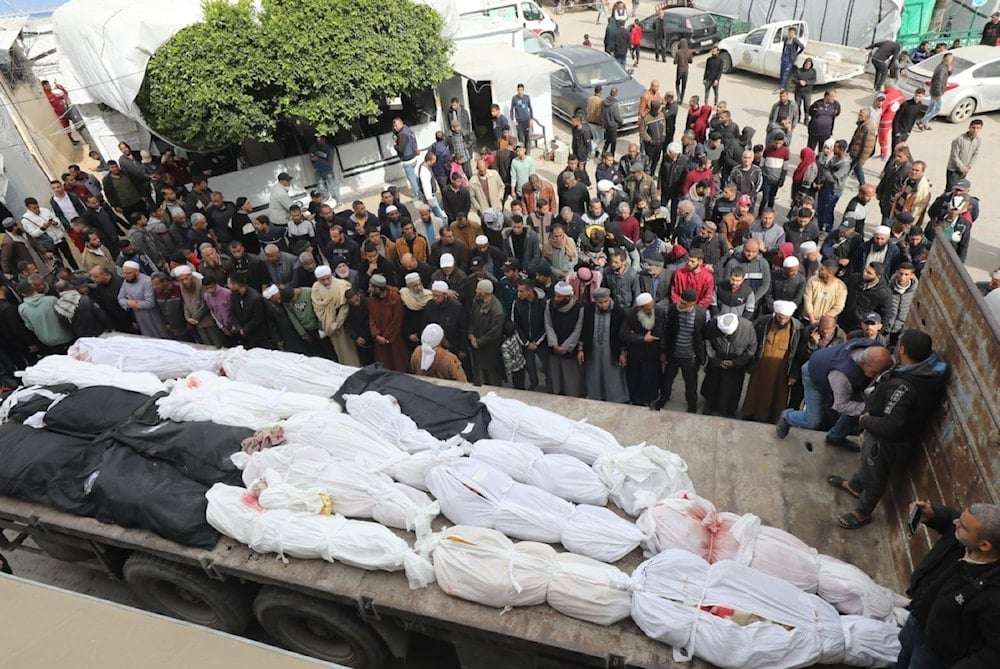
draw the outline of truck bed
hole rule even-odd
[[[598,425],[612,432],[624,446],[646,441],[674,451],[687,460],[696,491],[723,510],[757,514],[764,522],[790,531],[821,551],[854,563],[884,585],[899,590],[883,514],[877,514],[869,529],[849,534],[836,528],[835,517],[850,508],[847,500],[824,483],[828,473],[851,474],[858,456],[824,446],[822,433],[794,431],[788,439],[779,442],[771,425],[679,413],[497,388],[498,393]],[[567,617],[543,605],[504,612],[448,596],[435,585],[423,590],[410,590],[402,573],[369,572],[340,564],[292,559],[285,565],[273,555],[258,555],[245,546],[224,537],[212,551],[182,547],[146,531],[126,529],[0,496],[0,521],[44,525],[56,531],[199,566],[214,574],[284,587],[359,608],[367,619],[385,617],[404,620],[413,629],[453,630],[495,641],[498,636],[517,643],[526,653],[536,649],[547,655],[581,659],[591,666],[673,667],[669,647],[646,638],[630,619],[607,628]],[[628,573],[644,559],[638,549],[617,564]],[[807,439],[816,445],[812,453],[804,448]],[[440,517],[436,528],[449,524]],[[412,543],[414,536],[399,532]],[[703,662],[683,666],[706,667]]]

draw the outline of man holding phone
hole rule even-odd
[[[909,618],[899,633],[901,651],[896,664],[896,669],[933,669],[939,667],[960,667],[966,669],[995,667],[1000,656],[1000,506],[993,504],[973,504],[961,512],[917,500],[909,507],[918,520],[940,534],[940,538],[912,573],[907,594],[911,597]]]

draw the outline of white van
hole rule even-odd
[[[533,0],[456,0],[455,4],[460,16],[473,15],[483,15],[517,22],[554,46],[559,30],[557,23],[541,9],[539,5]]]

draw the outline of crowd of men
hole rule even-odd
[[[827,483],[857,499],[857,507],[837,521],[846,530],[869,523],[893,467],[914,447],[948,373],[926,334],[904,328],[932,243],[952,244],[964,261],[979,208],[969,177],[979,155],[981,120],[951,142],[942,193],[933,193],[927,163],[914,157],[906,141],[911,133],[930,129],[934,114],[923,111],[923,89],[910,99],[883,75],[875,103],[845,124],[834,89],[807,105],[782,87],[770,111],[763,144],[752,145],[753,130],[739,125],[724,100],[711,107],[692,96],[684,121],[672,96],[653,81],[640,103],[640,140],[617,157],[615,91],[605,98],[598,87],[586,113],[573,120],[572,154],[553,184],[541,177],[526,146],[532,104],[521,86],[512,102],[514,126],[493,106],[495,146],[473,161],[469,116],[456,98],[448,110],[448,128],[429,150],[419,151],[414,134],[399,118],[393,124],[397,149],[415,200],[404,203],[395,187],[386,187],[374,212],[359,199],[340,212],[318,191],[304,207],[291,198],[291,175],[280,173],[263,216],[247,198],[212,190],[208,178],[168,150],[153,164],[139,160],[126,143],[101,178],[70,165],[45,198],[28,198],[20,220],[3,211],[0,362],[9,373],[45,355],[65,352],[74,339],[114,330],[218,346],[267,347],[435,377],[663,408],[680,373],[686,411],[772,423],[782,439],[794,428],[828,429],[827,444],[862,451],[862,467],[849,479],[831,475]],[[974,551],[997,558],[997,520],[992,510],[974,507],[959,523],[958,542],[977,521],[988,525]],[[929,87],[931,111],[946,86],[951,58],[945,56]],[[943,530],[946,512],[921,503],[922,520]],[[877,155],[885,161],[876,184],[867,184],[863,166]],[[808,138],[792,167],[794,130],[804,123]],[[792,189],[783,221],[774,207],[789,177]],[[330,156],[325,138],[318,138],[312,156]],[[792,89],[804,75],[794,68],[785,77]],[[834,210],[844,196],[849,199],[838,223]],[[332,190],[332,173],[322,172],[323,183]],[[862,445],[849,438],[864,429]]]

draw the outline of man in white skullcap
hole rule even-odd
[[[412,352],[410,360],[410,372],[415,375],[463,382],[467,382],[467,377],[457,356],[443,346],[444,332],[440,325],[432,323],[425,327],[420,336],[420,345]]]
[[[701,393],[705,400],[703,414],[735,418],[743,388],[746,373],[755,360],[757,348],[757,338],[752,324],[747,319],[739,317],[732,313],[728,313],[711,320],[706,327],[705,338],[707,358],[706,371]]]
[[[467,277],[466,273],[457,266],[456,258],[450,253],[443,253],[440,258],[439,263],[439,268],[432,275],[432,281],[442,281],[448,284],[453,297],[458,299],[462,299],[465,285]]]
[[[773,311],[773,302],[780,300],[789,301],[795,304],[797,309],[801,306],[805,286],[806,278],[801,270],[801,264],[798,258],[794,256],[787,256],[782,262],[782,266],[772,272],[771,290],[766,297],[766,303],[764,308],[758,310],[759,313],[765,313],[769,310]]]
[[[400,295],[404,308],[403,331],[410,349],[420,343],[421,333],[424,326],[422,313],[425,307],[432,299],[432,291],[423,287],[419,272],[409,272],[404,277],[404,286],[400,291]]]
[[[217,325],[208,305],[205,300],[205,290],[202,283],[203,277],[193,271],[189,265],[185,264],[176,266],[172,272],[178,282],[183,305],[183,315],[188,325],[193,328],[200,343],[220,348],[228,346],[229,342]]]
[[[662,375],[662,367],[665,361],[665,327],[666,313],[664,309],[657,307],[651,294],[643,292],[635,298],[634,305],[625,311],[625,320],[620,330],[620,334],[626,357],[626,377],[631,405],[648,405],[656,400],[659,394]]]
[[[860,246],[851,257],[850,270],[851,274],[863,272],[863,268],[874,262],[882,262],[883,270],[883,275],[888,281],[897,270],[899,264],[903,259],[899,246],[891,241],[891,228],[881,224],[874,230],[871,238]]]
[[[122,267],[123,282],[118,295],[118,303],[123,309],[130,310],[139,327],[140,333],[145,336],[164,338],[172,338],[167,328],[163,315],[156,303],[155,294],[150,278],[141,273],[140,265],[134,261],[125,261]]]
[[[441,326],[449,350],[458,356],[463,365],[467,377],[471,377],[471,368],[468,353],[469,341],[468,337],[469,321],[469,314],[462,304],[454,297],[447,282],[439,280],[433,282],[431,286],[432,300],[427,303],[422,312],[422,322],[425,327],[432,323]]]
[[[798,248],[798,253],[803,272],[807,280],[816,274],[819,268],[822,258],[817,244],[810,240],[801,243]]]
[[[583,369],[578,357],[578,352],[582,350],[581,336],[584,317],[583,306],[575,299],[572,285],[560,280],[554,287],[554,298],[546,305],[544,320],[547,342],[551,352],[548,364],[548,381],[550,390],[553,394],[574,397],[582,397],[584,392],[584,380]]]
[[[801,321],[792,318],[798,306],[793,302],[784,300],[775,300],[772,315],[760,317],[753,323],[757,342],[756,359],[748,385],[746,396],[741,412],[743,419],[775,424],[788,404],[789,387],[798,381],[790,375],[801,336]]]
[[[350,282],[334,276],[330,266],[322,265],[313,270],[316,280],[311,289],[311,301],[319,324],[318,337],[329,337],[339,363],[346,365],[360,366],[360,359],[356,344],[344,327],[349,311],[347,292],[351,287]]]
[[[488,279],[480,279],[476,285],[471,311],[469,332],[470,354],[472,358],[472,365],[476,384],[501,385],[505,376],[500,350],[505,319],[500,301],[494,296],[494,284]]]

